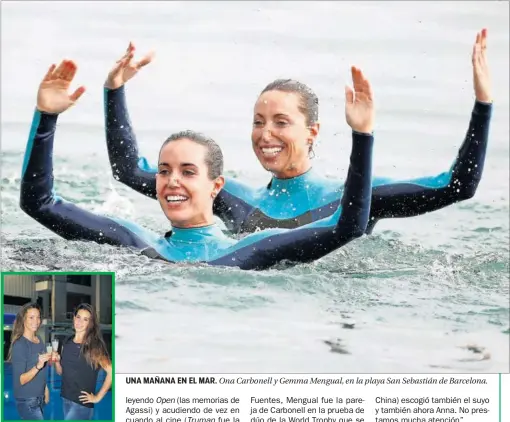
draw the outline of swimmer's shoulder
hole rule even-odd
[[[228,176],[229,177],[225,177],[225,184],[223,188],[225,192],[246,202],[251,203],[257,197],[257,193],[259,189],[245,182],[239,180],[239,179]]]
[[[164,241],[164,237],[160,234],[146,228],[139,224],[132,221],[126,220],[122,218],[108,216],[108,218],[127,229],[143,241],[149,245],[158,243]]]
[[[307,181],[306,187],[310,200],[314,201],[319,205],[323,205],[340,199],[341,195],[343,194],[345,181],[339,178],[331,177],[317,171],[314,171]]]

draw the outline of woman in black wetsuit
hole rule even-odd
[[[325,178],[312,168],[313,147],[319,131],[318,98],[309,87],[295,80],[278,80],[269,84],[258,97],[254,109],[252,136],[253,150],[261,165],[273,175],[268,185],[254,188],[227,176],[225,186],[214,201],[214,212],[233,233],[251,232],[270,227],[287,228],[298,227],[331,215],[337,209],[345,186],[341,181]],[[439,175],[406,180],[393,180],[376,176],[372,181],[371,209],[367,232],[371,232],[379,219],[410,217],[437,210],[474,196],[483,173],[492,109],[490,80],[486,54],[487,32],[484,28],[477,35],[472,54],[474,94],[476,98],[467,132],[458,154],[451,167]],[[126,102],[124,84],[153,59],[149,54],[137,63],[133,61],[134,47],[131,42],[126,53],[111,71],[105,84],[105,99],[106,139],[112,171],[115,178],[135,190],[156,199],[155,167],[139,154],[136,137],[130,121]],[[346,90],[346,120],[354,133],[370,131],[349,106],[352,91]],[[353,70],[354,86],[361,77],[359,72]]]
[[[93,418],[94,405],[102,400],[112,385],[112,367],[108,352],[101,333],[95,309],[90,304],[81,304],[74,310],[73,325],[75,335],[66,339],[62,345],[60,354],[54,351],[52,358],[58,374],[62,376],[61,396],[63,401],[64,420],[89,420]],[[106,372],[106,379],[97,393],[96,384],[100,368]]]

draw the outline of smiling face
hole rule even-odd
[[[214,223],[212,208],[214,199],[225,183],[222,175],[211,180],[206,159],[208,151],[207,147],[187,138],[182,138],[165,143],[160,152],[158,170],[156,177],[156,188],[158,200],[166,216],[174,227],[187,228],[204,226]]]
[[[306,117],[302,110],[301,97],[298,93],[275,90],[271,90],[262,93],[255,104],[252,134],[252,146],[259,161],[265,169],[271,172],[278,178],[291,178],[302,174],[309,170],[311,166],[309,154],[318,133],[319,127],[318,123],[309,125]]]
[[[75,316],[73,320],[74,328],[77,334],[85,333],[87,329],[88,328],[92,317],[90,312],[84,309],[79,309]]]
[[[24,329],[25,333],[28,333],[35,334],[39,328],[41,323],[41,319],[39,310],[35,308],[29,308],[25,314],[24,321]]]

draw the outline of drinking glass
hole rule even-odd
[[[52,353],[52,345],[48,343],[46,346],[46,352],[50,354]],[[52,364],[51,355],[49,361],[48,359],[48,363],[51,367]]]

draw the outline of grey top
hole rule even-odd
[[[12,363],[13,385],[14,398],[27,398],[44,396],[44,392],[47,380],[47,366],[45,365],[32,380],[24,385],[20,384],[20,376],[34,367],[38,361],[39,354],[46,353],[45,345],[38,335],[39,343],[37,344],[32,342],[22,336],[13,345],[11,361]]]

